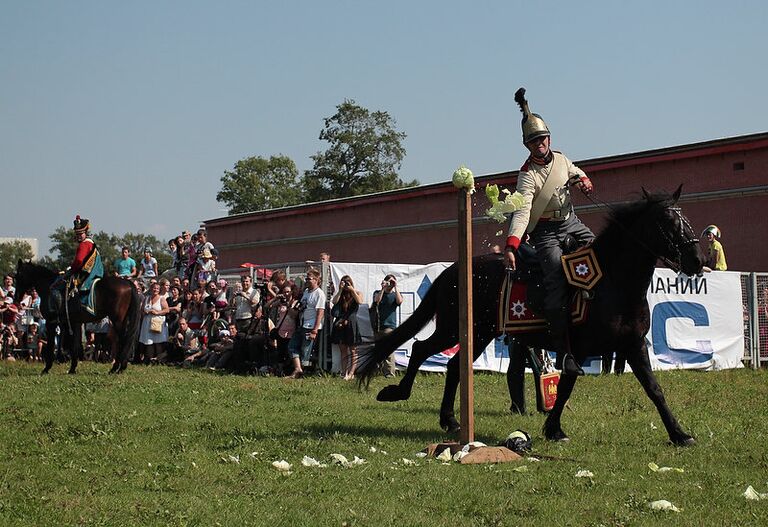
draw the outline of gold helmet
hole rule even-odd
[[[526,88],[520,87],[515,94],[514,99],[518,104],[523,114],[522,122],[523,142],[524,144],[538,137],[551,135],[549,130],[546,124],[540,115],[530,112],[527,101],[525,98]]]

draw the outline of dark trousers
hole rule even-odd
[[[591,230],[584,225],[572,210],[570,217],[563,221],[555,221],[539,222],[534,230],[530,233],[531,243],[535,248],[543,273],[543,283],[546,293],[544,305],[544,311],[555,311],[567,307],[568,299],[568,288],[561,263],[562,249],[561,244],[567,235],[572,235],[581,246],[592,241],[595,237]]]
[[[543,284],[546,292],[543,309],[543,313],[549,323],[550,334],[553,348],[559,355],[570,352],[568,333],[570,321],[569,290],[561,263],[562,249],[561,245],[568,235],[573,236],[580,246],[593,240],[595,236],[578,218],[571,209],[570,217],[563,221],[540,221],[530,234],[543,274]]]

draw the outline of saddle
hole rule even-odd
[[[68,279],[59,279],[51,285],[48,301],[49,312],[58,314],[58,320],[66,320],[66,310],[64,304],[66,302],[70,311],[70,315],[74,314],[73,309],[80,307],[90,314],[95,316],[95,297],[94,293],[96,285],[101,279],[99,276],[82,283],[76,280]]]
[[[540,313],[544,300],[543,273],[534,248],[524,243],[518,250],[517,269],[507,273],[500,292],[498,328],[502,333],[515,334],[539,331],[547,328],[547,319]],[[565,278],[573,291],[571,298],[571,324],[576,325],[583,323],[587,317],[590,292],[602,277],[602,271],[592,248],[587,246],[561,256]],[[564,244],[564,253],[570,248],[568,239]]]

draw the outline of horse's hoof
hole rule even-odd
[[[685,447],[694,446],[696,443],[696,439],[690,436],[686,436],[672,441],[675,446]]]
[[[452,416],[445,419],[441,419],[441,428],[446,432],[450,434],[458,434],[461,430],[461,426],[458,420],[454,419],[456,418]]]
[[[389,385],[380,390],[377,396],[377,400],[381,402],[392,402],[407,399],[407,397],[403,397],[403,395],[399,386],[400,385]]]
[[[45,368],[45,369],[41,371],[41,375],[47,375],[49,372],[50,368]]]
[[[76,370],[72,369],[70,369],[69,371],[68,369],[68,374],[71,375],[72,375],[76,374]]]
[[[570,441],[570,438],[561,430],[551,432],[545,432],[545,436],[548,441],[561,442],[566,443]]]

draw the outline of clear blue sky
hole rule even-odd
[[[290,1],[286,2],[102,1],[0,1],[0,178],[4,191],[0,235],[37,237],[47,250],[49,234],[59,225],[70,225],[75,213],[90,218],[96,231],[152,233],[163,239],[226,212],[215,199],[222,173],[244,156],[286,154],[304,171],[312,166],[309,156],[325,147],[318,139],[323,118],[331,115],[346,97],[370,109],[388,111],[408,137],[401,177],[430,183],[447,180],[458,165],[466,164],[478,175],[518,168],[526,155],[520,141],[520,114],[511,96],[519,86],[526,86],[532,110],[543,115],[553,133],[553,144],[576,160],[765,131],[768,127],[767,88],[768,10],[766,1],[612,2]]]

